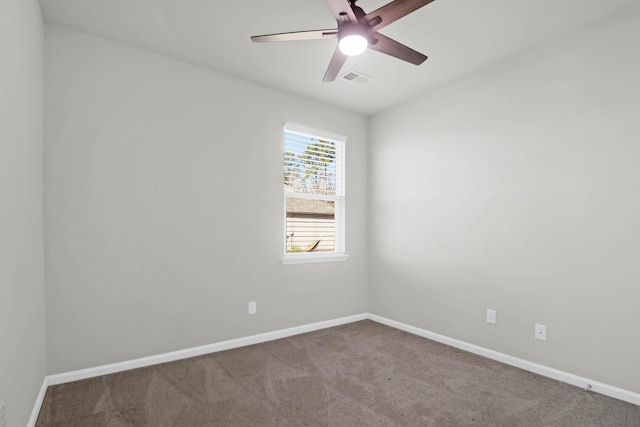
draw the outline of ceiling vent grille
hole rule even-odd
[[[363,84],[369,81],[372,77],[366,75],[359,72],[358,72],[351,70],[342,76],[342,78],[348,81],[360,84]]]

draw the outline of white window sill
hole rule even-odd
[[[316,253],[314,254],[288,254],[284,256],[281,260],[283,265],[302,264],[308,263],[331,262],[338,262],[345,261],[349,258],[348,254],[339,253],[321,254]]]

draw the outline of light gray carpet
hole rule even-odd
[[[583,390],[431,341],[370,321],[363,321],[266,343],[96,378],[49,387],[36,426],[395,426],[640,426],[640,407]]]

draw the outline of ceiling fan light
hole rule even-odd
[[[365,51],[368,47],[368,43],[367,38],[360,34],[350,34],[343,37],[339,40],[339,48],[342,53],[348,56],[354,56],[359,55]]]

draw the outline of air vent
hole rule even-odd
[[[362,73],[351,70],[342,76],[342,78],[348,81],[356,83],[361,84],[368,82],[372,77],[362,74]]]

